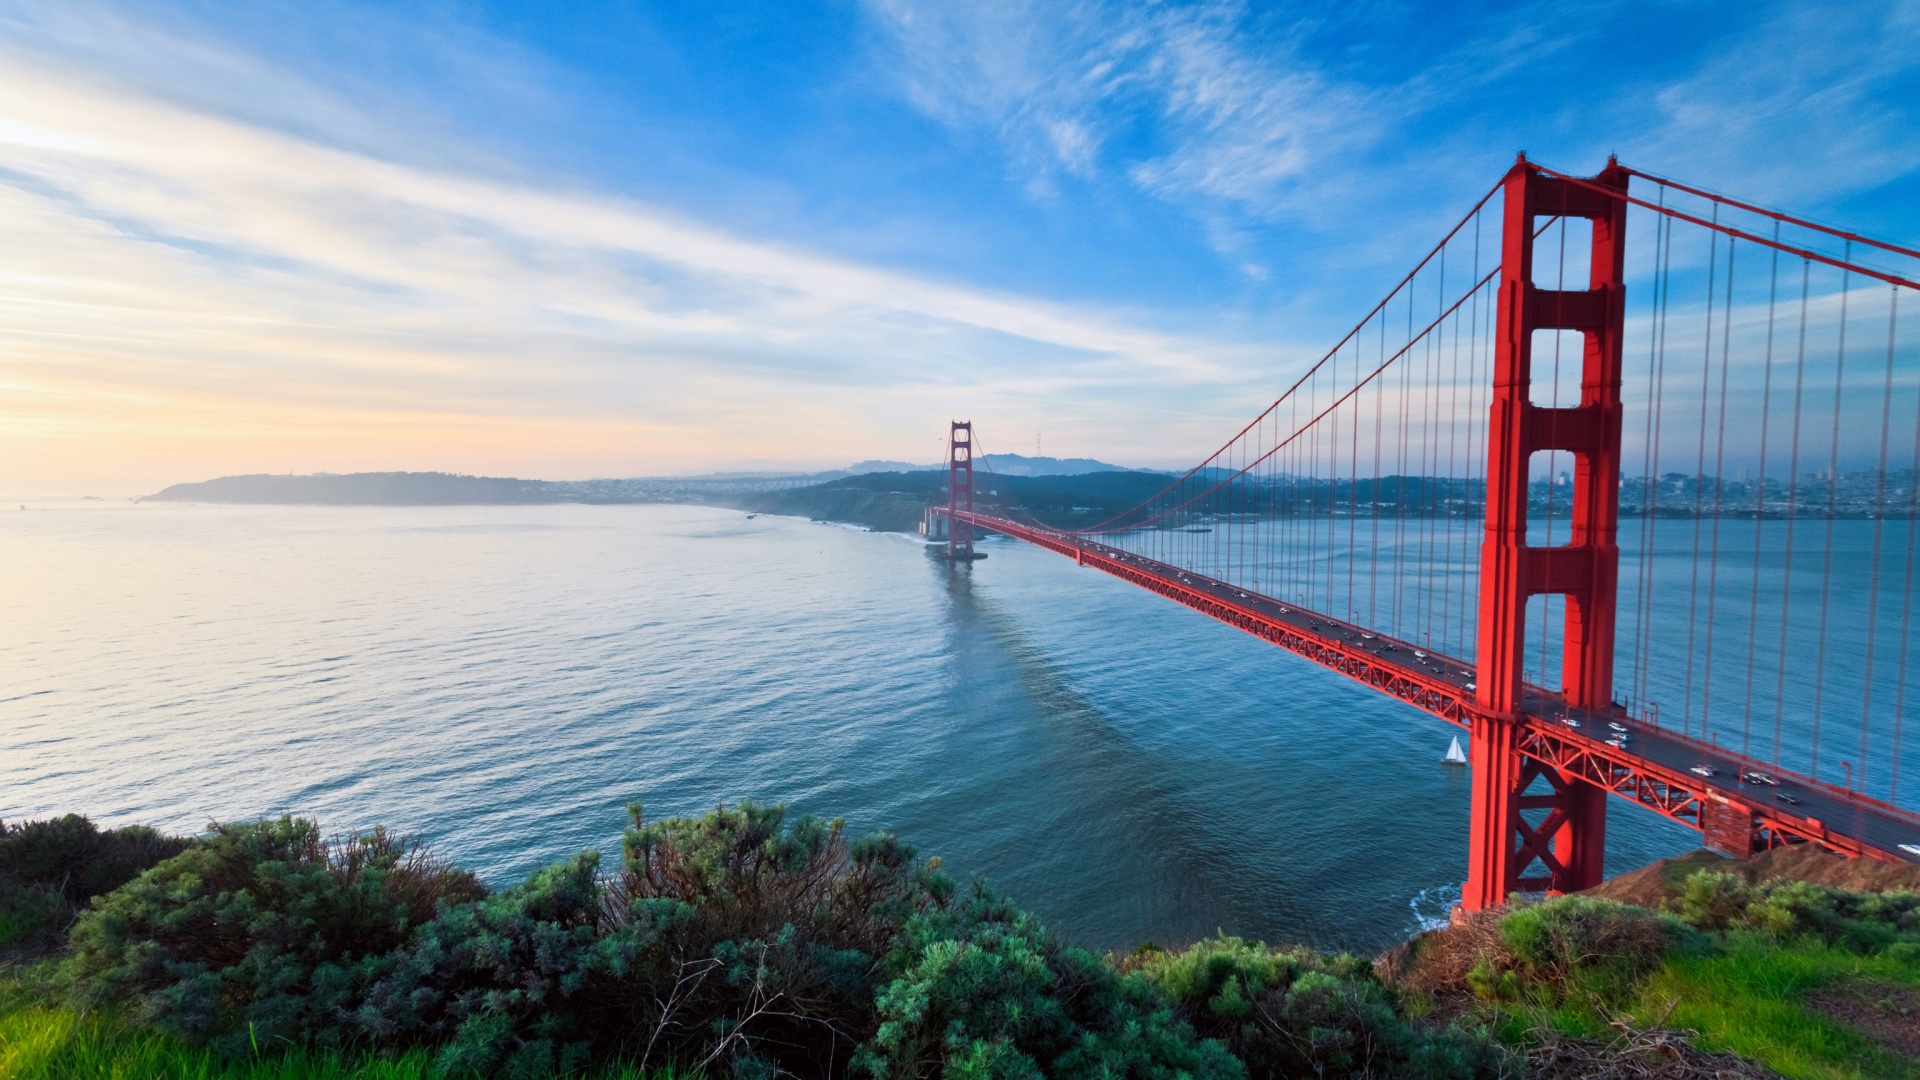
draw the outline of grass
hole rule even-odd
[[[1794,1080],[1920,1080],[1920,1062],[1887,1053],[1849,1029],[1803,1007],[1801,1001],[1810,990],[1853,980],[1920,986],[1920,963],[1886,954],[1866,956],[1834,948],[1811,938],[1784,944],[1746,933],[1731,933],[1722,948],[1708,955],[1671,955],[1640,990],[1635,1015],[1646,1022],[1657,1018],[1675,1001],[1666,1026],[1697,1030],[1701,1046],[1733,1052],[1761,1063]]]
[[[1622,1000],[1618,985],[1591,978],[1553,989],[1530,988],[1488,1010],[1493,1032],[1501,1041],[1523,1048],[1535,1045],[1544,1029],[1585,1038],[1611,1039],[1618,1034],[1603,1013],[1644,1026],[1697,1032],[1691,1042],[1705,1050],[1730,1052],[1759,1063],[1792,1080],[1920,1080],[1920,1062],[1885,1051],[1855,1031],[1806,1008],[1801,1002],[1814,989],[1857,981],[1920,987],[1920,963],[1888,954],[1864,955],[1836,948],[1810,937],[1786,943],[1749,932],[1732,932],[1712,951],[1671,953]]]
[[[226,1061],[158,1034],[130,1026],[105,1013],[85,1012],[47,1003],[46,996],[32,988],[36,972],[0,967],[0,1076],[12,1080],[276,1080],[440,1080],[429,1054],[418,1050],[398,1057],[297,1051],[251,1061]],[[594,1071],[586,1080],[698,1080],[698,1075],[673,1069],[640,1070],[616,1067]]]

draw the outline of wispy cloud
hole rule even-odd
[[[1046,191],[1054,174],[1092,176],[1109,144],[1136,124],[1135,109],[1149,115],[1154,129],[1148,142],[1131,141],[1115,154],[1138,186],[1166,197],[1224,200],[1256,215],[1268,216],[1288,206],[1292,187],[1315,166],[1385,130],[1361,89],[1333,80],[1302,58],[1287,35],[1250,36],[1244,3],[1138,5],[1077,1],[951,5],[908,0],[873,0],[872,9],[899,49],[898,74],[912,102],[947,124],[991,129],[1012,151],[1015,166]]]
[[[1870,2],[1790,5],[1753,11],[1695,70],[1659,90],[1636,152],[1638,158],[1685,175],[1719,178],[1750,196],[1795,205],[1836,199],[1920,170],[1920,62],[1920,2]]]
[[[10,256],[0,273],[9,456],[19,468],[42,469],[86,440],[92,457],[130,452],[171,425],[215,452],[278,432],[270,459],[221,467],[373,466],[384,440],[432,430],[449,433],[439,465],[473,454],[473,429],[509,433],[488,463],[523,459],[525,469],[680,467],[740,457],[830,460],[913,439],[953,410],[979,406],[1025,416],[1024,398],[1157,385],[1188,402],[1236,381],[1234,345],[1159,333],[1104,314],[931,280],[758,241],[622,199],[411,166],[68,75],[17,51],[0,55],[0,238]],[[525,457],[544,431],[549,451]]]

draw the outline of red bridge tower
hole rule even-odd
[[[1472,793],[1469,873],[1461,904],[1469,912],[1503,902],[1511,891],[1569,892],[1597,885],[1603,878],[1606,794],[1600,787],[1519,756],[1526,601],[1537,594],[1566,596],[1562,681],[1569,707],[1605,711],[1611,703],[1618,567],[1617,526],[1622,424],[1623,261],[1627,203],[1622,199],[1539,173],[1522,155],[1505,179],[1502,270],[1491,412],[1478,636],[1477,703],[1482,713],[1471,724]],[[1569,544],[1535,548],[1528,543],[1528,474],[1533,453],[1565,450],[1576,459]],[[1578,218],[1591,222],[1591,270],[1585,290],[1541,289],[1532,282],[1536,217]],[[1531,402],[1531,351],[1536,330],[1580,331],[1584,339],[1580,403],[1572,408],[1545,408]],[[1630,175],[1613,160],[1592,182],[1625,193]],[[1521,812],[1542,810],[1546,818],[1530,823]],[[1528,789],[1543,781],[1552,791],[1530,794]],[[1528,872],[1537,860],[1545,872]]]
[[[974,556],[972,523],[956,516],[956,511],[970,514],[973,510],[972,422],[953,421],[950,428],[948,502],[948,559],[972,560]]]

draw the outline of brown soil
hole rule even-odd
[[[1860,981],[1825,988],[1808,995],[1805,1002],[1810,1009],[1855,1030],[1893,1053],[1920,1059],[1920,993],[1907,986]]]
[[[1678,895],[1687,877],[1700,870],[1730,871],[1737,861],[1707,850],[1702,849],[1674,859],[1659,860],[1606,881],[1588,892],[1593,895],[1620,902],[1658,909],[1665,900]]]

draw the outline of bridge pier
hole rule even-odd
[[[1473,782],[1469,869],[1461,906],[1470,911],[1501,903],[1514,891],[1571,892],[1603,880],[1606,792],[1578,778],[1521,758],[1517,750],[1519,728],[1528,722],[1522,683],[1528,598],[1553,593],[1567,598],[1561,679],[1566,702],[1575,709],[1606,710],[1611,703],[1618,565],[1617,526],[1622,414],[1621,402],[1625,201],[1539,173],[1522,155],[1505,179],[1502,266],[1491,408],[1475,701],[1479,713],[1471,727]],[[1536,548],[1527,542],[1531,456],[1541,451],[1566,451],[1576,460],[1569,544]],[[1590,281],[1583,290],[1541,289],[1532,280],[1536,217],[1585,218],[1592,226]],[[1577,330],[1584,338],[1581,399],[1576,407],[1541,407],[1531,400],[1531,348],[1536,330]],[[1611,161],[1593,182],[1625,192],[1629,174]]]

